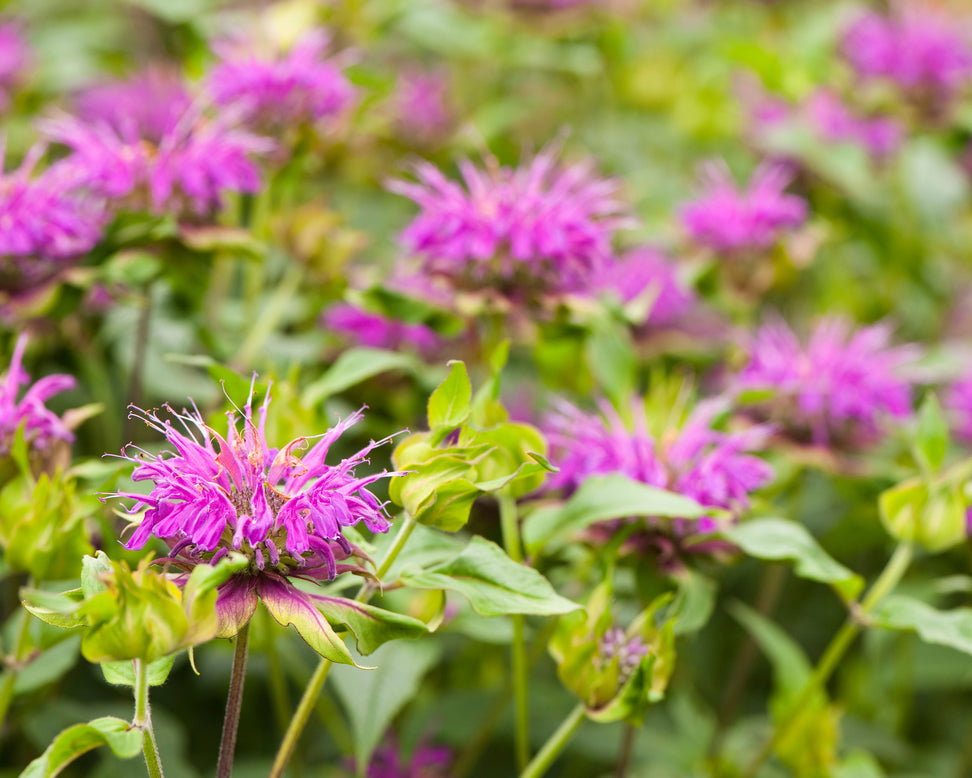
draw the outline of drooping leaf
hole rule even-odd
[[[831,584],[845,600],[852,600],[861,592],[864,583],[862,578],[830,557],[802,525],[781,519],[765,518],[746,522],[721,530],[720,536],[739,546],[746,554],[760,559],[793,561],[796,574],[808,579]]]
[[[78,724],[62,731],[42,754],[30,763],[24,771],[20,774],[20,778],[52,778],[57,775],[70,763],[85,753],[106,744],[117,757],[125,759],[133,758],[142,751],[142,731],[131,727],[130,723],[115,717],[102,717],[83,724]]]
[[[458,557],[428,570],[404,569],[401,578],[402,583],[415,588],[456,591],[464,595],[477,613],[483,616],[516,614],[552,615],[570,612],[581,607],[557,594],[547,580],[536,570],[513,561],[498,545],[476,535]]]
[[[882,600],[871,615],[875,623],[883,628],[916,632],[924,642],[948,646],[968,654],[972,654],[972,608],[960,608],[948,611],[941,611],[917,599],[904,595],[893,594]]]
[[[313,596],[313,600],[319,610],[329,622],[345,624],[354,635],[358,652],[368,656],[384,643],[399,639],[414,639],[429,634],[429,627],[420,620],[350,599],[319,596]]]

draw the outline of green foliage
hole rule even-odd
[[[20,778],[52,778],[62,772],[66,766],[85,753],[106,744],[117,757],[130,760],[142,751],[142,731],[132,727],[130,723],[118,718],[108,716],[73,726],[60,733],[46,750],[38,757],[20,774]]]

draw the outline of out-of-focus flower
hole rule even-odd
[[[237,107],[247,121],[262,127],[288,125],[304,122],[312,122],[339,114],[351,104],[355,93],[337,60],[323,58],[331,39],[324,30],[314,30],[307,33],[286,52],[258,52],[254,42],[222,42],[214,47],[221,60],[207,77],[206,88],[217,104]]]
[[[909,416],[912,411],[909,381],[900,375],[901,366],[916,357],[916,349],[906,346],[890,347],[890,328],[882,324],[853,329],[851,323],[840,317],[829,317],[817,324],[804,347],[786,323],[778,319],[763,325],[748,344],[749,360],[735,382],[739,389],[772,391],[774,398],[766,405],[771,421],[798,438],[820,445],[864,445],[881,437],[881,420],[886,417],[901,419]]]
[[[602,637],[599,642],[598,651],[595,662],[603,666],[617,659],[618,664],[618,684],[623,685],[645,657],[651,653],[651,648],[643,641],[639,635],[627,636],[624,630],[618,627],[611,627]]]
[[[22,30],[18,24],[11,22],[0,23],[0,112],[4,111],[10,103],[10,93],[14,90],[21,79],[25,69],[30,61],[32,52],[24,38]]]
[[[628,252],[618,261],[607,265],[594,283],[597,291],[617,296],[624,303],[630,303],[637,298],[650,297],[650,310],[645,324],[660,326],[670,324],[690,308],[694,300],[693,293],[677,280],[673,265],[660,252],[648,247],[643,247]]]
[[[968,372],[952,384],[948,389],[944,398],[944,405],[951,412],[953,419],[953,427],[956,435],[966,443],[972,443],[972,372]]]
[[[738,432],[722,432],[713,427],[714,420],[724,409],[724,402],[718,398],[700,402],[678,429],[666,429],[659,438],[650,433],[642,398],[636,398],[631,404],[633,421],[629,426],[608,401],[599,402],[600,414],[586,413],[567,402],[560,402],[543,427],[551,446],[551,461],[561,469],[547,478],[547,488],[574,491],[590,476],[617,473],[653,486],[677,492],[695,500],[701,505],[740,513],[749,506],[749,494],[767,484],[773,477],[772,467],[750,452],[763,448],[769,432],[767,427],[759,426]],[[682,534],[711,531],[716,528],[715,520],[705,517],[694,521],[678,520],[675,528]]]
[[[338,662],[351,660],[317,608],[326,598],[297,589],[291,580],[328,581],[349,567],[337,563],[355,553],[341,529],[362,523],[373,532],[386,533],[390,524],[383,506],[367,487],[372,483],[399,473],[384,472],[357,478],[354,471],[381,442],[375,442],[334,466],[325,462],[330,446],[363,416],[357,411],[324,434],[301,458],[294,453],[307,446],[307,438],[297,438],[280,449],[270,448],[265,436],[269,392],[255,420],[251,409],[252,391],[240,419],[231,411],[226,438],[207,425],[197,411],[171,412],[183,431],[154,414],[136,409],[132,412],[164,436],[176,451],[152,455],[139,451],[126,457],[137,464],[132,479],[154,484],[150,494],[120,493],[114,496],[133,500],[132,516],[144,511],[126,547],[142,548],[153,535],[170,545],[170,562],[190,568],[200,563],[214,564],[232,550],[246,555],[250,566],[221,586],[218,604],[221,636],[232,636],[247,622],[260,600],[281,624],[293,623],[314,649]]]
[[[23,428],[24,438],[29,446],[37,450],[47,449],[56,441],[73,442],[74,436],[62,418],[48,409],[45,404],[52,396],[75,387],[76,381],[71,375],[57,374],[44,377],[31,385],[18,401],[19,388],[30,383],[30,378],[21,365],[27,342],[27,334],[22,334],[17,340],[9,368],[0,382],[0,458],[9,454],[17,430]]]
[[[453,753],[447,748],[433,745],[426,742],[419,742],[408,759],[403,757],[400,745],[394,733],[390,733],[383,739],[383,745],[374,752],[367,769],[367,778],[448,778]]]
[[[681,213],[682,223],[694,241],[719,253],[761,252],[773,247],[787,230],[800,226],[807,219],[808,210],[806,202],[798,196],[785,194],[784,190],[792,177],[786,168],[778,164],[764,164],[756,170],[746,190],[739,189],[726,165],[718,163],[708,163],[703,167],[704,192],[701,197],[683,206]]]
[[[73,153],[54,167],[66,171],[126,210],[148,210],[185,217],[206,218],[221,207],[225,192],[256,192],[261,184],[259,170],[253,158],[274,148],[272,141],[232,127],[227,116],[209,120],[196,108],[191,108],[155,142],[141,133],[142,129],[133,122],[114,127],[109,122],[88,123],[67,115],[42,122],[40,127],[48,139],[68,147]]]
[[[886,17],[870,11],[860,15],[851,23],[843,35],[842,50],[850,65],[865,79],[885,78],[895,82],[903,89],[914,94],[947,99],[972,78],[972,49],[959,24],[925,3],[908,2],[894,5],[892,13]]]
[[[91,250],[101,238],[105,215],[101,198],[84,195],[77,176],[56,166],[39,173],[34,172],[44,150],[42,146],[34,146],[17,170],[0,174],[0,288],[15,290],[26,289],[51,277],[65,266]],[[4,155],[0,144],[0,170]]]
[[[848,142],[858,144],[876,157],[885,157],[893,153],[900,145],[903,133],[900,125],[893,119],[886,117],[862,118],[855,116],[835,92],[821,88],[808,98],[803,107],[816,131],[823,140],[831,142]]]
[[[322,316],[322,324],[329,329],[342,333],[361,345],[392,350],[410,349],[423,353],[432,352],[441,345],[442,340],[436,332],[424,324],[403,322],[344,303],[340,303],[330,307]]]
[[[627,210],[618,197],[619,183],[595,176],[591,160],[564,166],[557,164],[555,149],[550,147],[516,169],[503,167],[493,158],[487,159],[483,169],[464,159],[460,164],[464,185],[448,179],[431,164],[423,162],[416,165],[417,182],[393,180],[388,188],[413,200],[422,210],[400,237],[405,246],[421,260],[426,274],[448,278],[456,288],[479,289],[486,286],[512,298],[528,298],[531,293],[588,291],[597,273],[614,259],[612,240],[616,231],[630,223]]]
[[[396,91],[393,97],[393,110],[398,131],[408,138],[413,139],[421,143],[427,143],[444,136],[453,124],[453,116],[448,104],[449,82],[443,73],[430,70],[425,71],[412,69],[404,71],[399,78]]]

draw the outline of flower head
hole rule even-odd
[[[22,428],[25,439],[34,450],[46,450],[57,441],[73,442],[74,436],[63,420],[44,405],[55,394],[75,388],[76,382],[73,377],[63,374],[50,375],[32,384],[18,401],[19,388],[30,383],[30,376],[23,370],[22,361],[27,342],[27,334],[22,334],[17,341],[9,368],[0,381],[0,458],[9,454],[17,429]]]
[[[843,34],[842,53],[860,76],[866,79],[883,78],[893,81],[904,90],[911,92],[924,92],[934,96],[949,97],[972,77],[972,48],[956,22],[929,8],[926,3],[899,3],[887,17],[868,11],[855,19]]]
[[[323,58],[330,42],[328,34],[321,29],[306,33],[287,53],[274,52],[268,56],[258,53],[251,43],[225,42],[214,46],[221,60],[207,77],[207,89],[217,104],[225,106],[235,105],[247,120],[262,126],[276,126],[315,121],[339,114],[350,105],[354,97],[354,90],[337,61]]]
[[[682,223],[694,241],[719,253],[760,252],[772,248],[779,240],[785,231],[799,226],[806,220],[808,211],[806,202],[798,196],[785,194],[784,190],[790,180],[790,175],[784,167],[778,164],[765,164],[759,167],[745,190],[739,189],[725,165],[709,163],[702,169],[706,190],[701,197],[685,205],[681,213]]]
[[[853,114],[836,93],[822,88],[813,93],[803,106],[813,127],[823,140],[830,142],[848,142],[857,144],[876,157],[885,157],[893,153],[900,145],[903,133],[900,125],[892,118],[884,117],[862,118]]]
[[[466,160],[460,162],[463,184],[447,179],[435,166],[422,162],[415,168],[418,182],[392,181],[388,188],[413,200],[422,210],[400,237],[405,246],[421,260],[425,273],[449,279],[455,287],[476,289],[487,286],[514,297],[537,291],[565,292],[586,290],[599,271],[614,258],[612,243],[615,232],[628,224],[627,213],[618,198],[618,182],[596,177],[590,160],[566,166],[558,165],[554,148],[549,148],[516,169],[501,167],[495,159],[488,159],[483,169]]]
[[[443,73],[434,71],[408,70],[401,75],[393,99],[395,119],[397,127],[404,135],[422,142],[427,142],[442,137],[449,129],[454,117],[448,106],[448,82]]]
[[[367,768],[367,778],[447,778],[452,760],[452,755],[449,749],[422,741],[418,743],[411,755],[407,760],[402,756],[400,744],[393,732],[384,738],[383,745],[375,751]]]
[[[830,316],[819,323],[804,346],[785,322],[776,320],[763,325],[748,344],[749,361],[738,376],[737,385],[740,389],[771,390],[774,394],[769,411],[774,421],[787,430],[818,445],[864,444],[880,438],[883,417],[905,418],[911,414],[910,383],[898,374],[900,367],[917,355],[912,347],[890,347],[890,329],[884,325],[871,325],[854,330],[848,320]]]
[[[31,49],[24,39],[22,30],[18,24],[12,22],[0,23],[0,111],[5,110],[10,102],[10,92],[15,88],[31,58]]]
[[[651,649],[638,634],[628,637],[622,628],[614,627],[608,629],[599,641],[597,655],[594,662],[604,666],[616,659],[618,663],[618,684],[623,685],[645,657],[651,653]]]
[[[390,350],[412,349],[424,354],[433,351],[441,345],[441,337],[433,330],[422,323],[409,323],[389,318],[380,314],[367,311],[349,304],[340,303],[330,307],[320,319],[325,327],[348,336],[361,345]]]
[[[615,295],[624,303],[628,303],[640,297],[650,296],[651,305],[646,324],[663,326],[671,323],[689,309],[694,299],[693,294],[677,278],[672,265],[662,254],[648,247],[643,247],[629,252],[618,261],[607,266],[595,283],[595,289]]]
[[[28,288],[54,275],[65,266],[91,250],[101,238],[105,216],[100,198],[84,195],[76,176],[56,166],[39,173],[34,171],[44,151],[43,146],[35,146],[27,155],[18,170],[0,174],[0,286],[9,289]],[[3,149],[0,145],[0,170],[2,170]]]
[[[972,442],[972,372],[968,372],[949,386],[944,398],[944,405],[951,412],[955,434],[966,443]]]

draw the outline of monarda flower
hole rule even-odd
[[[0,112],[4,112],[10,103],[11,94],[20,81],[31,58],[31,50],[24,38],[22,30],[18,24],[12,22],[0,23]]]
[[[944,396],[944,404],[952,416],[952,426],[956,436],[967,444],[972,443],[972,372],[968,372],[949,386]]]
[[[100,198],[85,194],[76,175],[56,166],[41,172],[34,172],[44,151],[43,146],[34,146],[17,170],[0,174],[0,288],[13,291],[26,290],[49,279],[91,250],[100,240],[106,216]],[[4,155],[0,144],[0,171]]]
[[[904,91],[924,102],[938,103],[949,99],[972,78],[972,48],[959,23],[923,3],[897,3],[888,17],[869,11],[857,17],[844,33],[841,47],[844,57],[863,79],[886,79],[894,82]]]
[[[616,231],[631,222],[618,196],[619,183],[595,176],[592,161],[560,166],[551,147],[516,169],[502,167],[493,157],[481,168],[466,159],[460,163],[463,183],[448,180],[435,166],[422,161],[414,169],[418,182],[397,180],[390,183],[388,189],[412,199],[422,211],[399,237],[407,249],[421,261],[423,273],[449,280],[456,289],[478,290],[487,287],[511,298],[522,299],[536,294],[587,291],[599,272],[614,259],[612,243]]]
[[[140,76],[128,86],[114,84],[109,93],[81,105],[94,117],[91,122],[65,115],[39,124],[47,139],[68,147],[72,153],[55,167],[70,171],[93,191],[105,196],[119,209],[133,211],[145,210],[184,218],[207,219],[222,206],[225,192],[255,193],[261,187],[260,173],[254,158],[269,152],[274,146],[272,142],[234,127],[229,113],[210,119],[198,105],[185,106],[186,93],[161,76]],[[117,110],[103,105],[114,92],[121,102]]]
[[[337,60],[324,58],[329,42],[329,35],[321,29],[305,33],[287,52],[258,52],[254,44],[239,42],[223,42],[213,46],[220,59],[206,80],[206,89],[217,104],[238,109],[246,121],[259,127],[276,127],[313,122],[340,114],[352,103],[355,92]]]
[[[44,405],[52,396],[76,387],[76,381],[72,376],[61,374],[47,376],[30,385],[30,378],[22,366],[23,355],[27,344],[27,334],[22,334],[17,340],[9,368],[0,380],[0,459],[9,454],[18,429],[22,429],[25,441],[32,449],[42,452],[49,449],[58,441],[73,442],[74,436],[64,420]],[[30,386],[18,401],[19,390],[24,385]]]
[[[424,324],[403,322],[344,303],[339,303],[330,307],[321,317],[322,324],[328,329],[340,333],[359,345],[390,350],[410,350],[425,354],[432,352],[442,344],[442,340],[436,332]]]
[[[773,477],[773,470],[766,462],[751,453],[763,448],[770,432],[766,426],[757,426],[738,432],[720,431],[714,427],[715,418],[726,410],[724,401],[717,398],[700,402],[678,428],[669,427],[652,434],[642,397],[631,402],[631,422],[627,423],[608,401],[600,401],[598,413],[587,413],[564,401],[558,403],[553,414],[546,419],[543,428],[551,447],[550,459],[560,470],[548,477],[545,489],[573,493],[588,477],[617,473],[652,486],[679,493],[696,501],[703,506],[727,510],[736,516],[749,507],[751,493],[769,483]],[[684,537],[717,530],[716,518],[676,519],[668,529],[659,519],[645,518],[644,534],[633,538],[634,543],[659,550],[663,565],[672,562]],[[624,522],[604,522],[595,533],[595,540],[613,534]]]
[[[221,636],[230,637],[248,622],[260,600],[281,624],[293,623],[312,647],[334,661],[351,661],[343,644],[334,634],[322,613],[333,607],[346,608],[348,601],[325,597],[296,588],[294,581],[328,582],[342,572],[360,569],[339,562],[359,553],[342,534],[342,529],[363,523],[371,532],[385,533],[390,525],[383,505],[366,487],[375,482],[401,473],[384,472],[358,477],[355,472],[375,447],[388,441],[372,442],[361,451],[333,466],[325,462],[330,446],[363,416],[357,411],[324,434],[302,457],[296,454],[309,444],[302,436],[277,449],[269,446],[265,436],[269,392],[255,420],[249,399],[240,416],[230,411],[226,438],[207,425],[197,411],[169,412],[182,429],[152,413],[136,409],[132,413],[163,435],[175,450],[153,455],[140,451],[126,457],[137,464],[132,479],[153,483],[148,495],[122,492],[114,496],[133,500],[134,533],[125,546],[132,549],[142,548],[152,536],[165,541],[171,549],[165,562],[188,569],[202,563],[213,564],[233,551],[249,559],[249,566],[220,587],[218,603]],[[356,604],[356,612],[367,613],[371,606]]]
[[[765,405],[764,412],[779,427],[801,441],[823,446],[858,446],[874,442],[882,436],[882,420],[907,418],[912,411],[910,383],[900,373],[901,366],[918,356],[914,348],[890,346],[890,328],[880,324],[854,329],[848,320],[829,316],[817,325],[804,346],[785,322],[778,319],[763,325],[748,343],[749,360],[736,379],[737,389],[772,392],[772,399]]]
[[[822,140],[832,143],[850,143],[860,146],[873,156],[879,158],[887,157],[895,152],[900,145],[903,138],[902,128],[894,119],[886,117],[858,117],[846,106],[837,94],[829,90],[822,89],[817,91],[806,100],[803,106],[812,126]]]
[[[649,307],[645,324],[651,326],[668,326],[689,310],[694,300],[693,293],[680,282],[670,261],[659,252],[649,247],[643,247],[629,252],[616,262],[609,264],[594,282],[593,290],[616,297],[623,303],[630,303],[640,298],[646,301]]]
[[[760,253],[772,248],[786,232],[803,224],[808,214],[807,204],[801,197],[783,193],[791,178],[785,167],[778,164],[764,164],[757,169],[746,189],[739,189],[725,163],[707,163],[702,170],[705,190],[701,197],[683,206],[681,213],[681,221],[691,238],[697,243],[723,255]]]
[[[443,138],[449,130],[454,120],[453,114],[449,107],[448,96],[449,84],[444,74],[436,71],[425,71],[414,69],[403,72],[399,79],[392,100],[396,128],[403,136],[422,144]]]
[[[382,746],[375,751],[368,765],[366,774],[367,778],[448,778],[452,757],[450,750],[444,747],[431,745],[423,740],[418,743],[408,758],[404,757],[398,740],[394,733],[390,733],[384,738]]]

